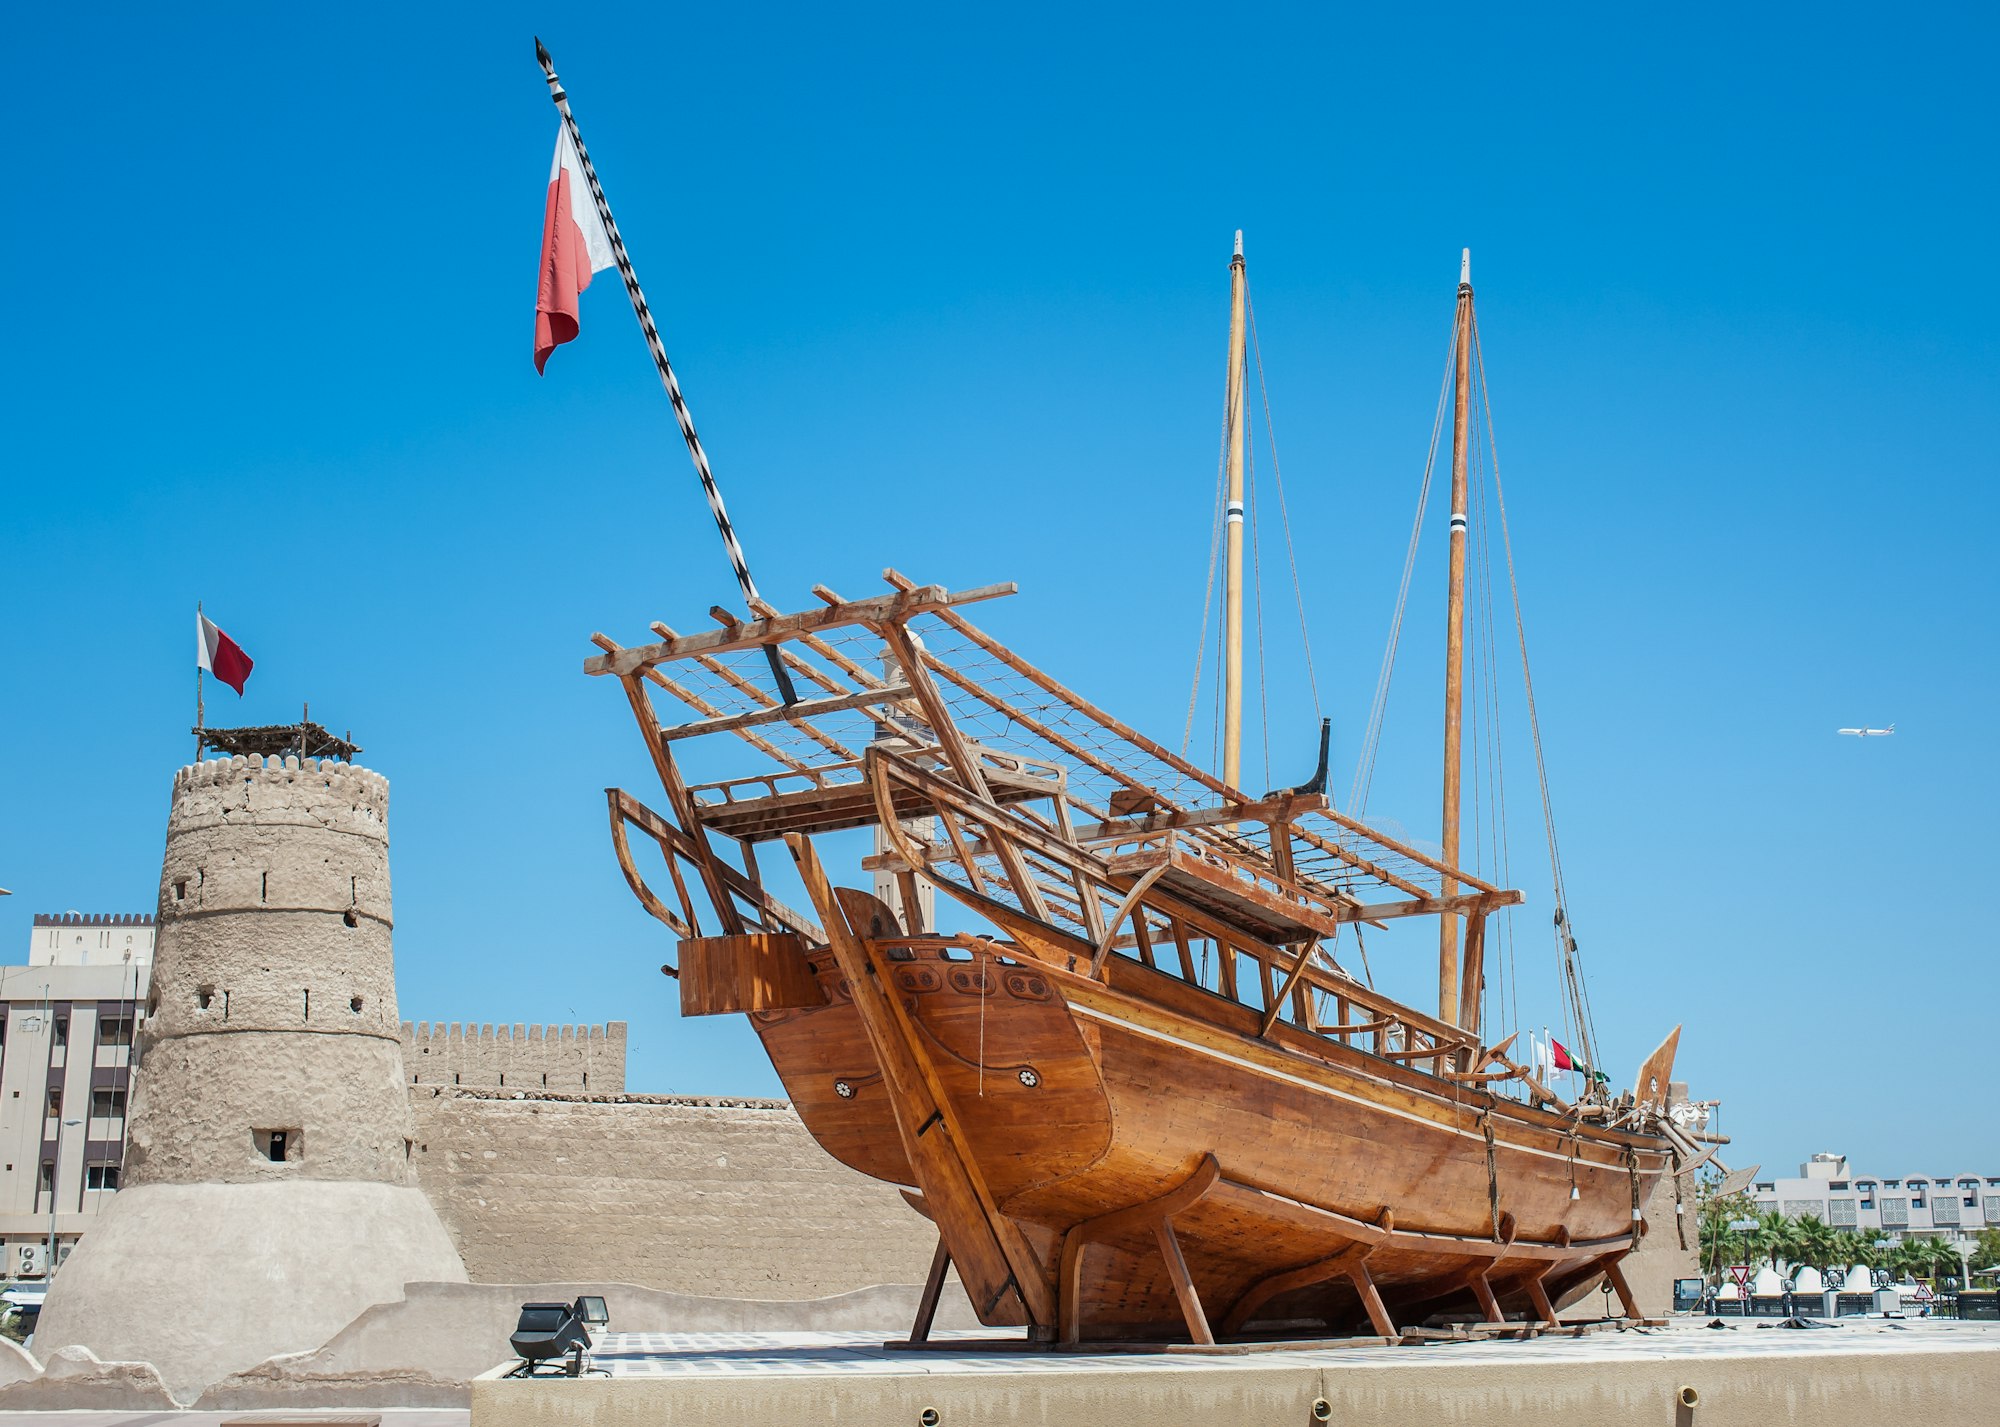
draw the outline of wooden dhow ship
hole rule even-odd
[[[659,780],[663,805],[608,791],[614,851],[634,895],[676,938],[683,1014],[746,1013],[811,1134],[840,1162],[898,1187],[937,1228],[940,1243],[913,1338],[924,1338],[948,1268],[955,1269],[981,1321],[1047,1342],[1236,1340],[1400,1333],[1438,1312],[1553,1323],[1562,1299],[1604,1274],[1628,1317],[1640,1314],[1619,1265],[1646,1229],[1640,1212],[1659,1178],[1698,1153],[1667,1113],[1677,1029],[1641,1066],[1630,1090],[1559,1097],[1511,1037],[1481,1035],[1487,922],[1523,896],[1457,864],[1472,290],[1465,274],[1457,298],[1443,855],[1338,811],[1325,793],[1326,729],[1316,779],[1259,797],[1240,787],[1241,520],[1228,524],[1225,767],[1212,774],[1118,719],[970,621],[969,607],[1013,592],[1011,584],[955,592],[888,572],[886,593],[853,599],[819,586],[815,609],[710,611],[719,627],[686,634],[661,624],[630,647],[598,634],[586,671],[621,684]],[[1399,1002],[1345,971],[1332,952],[1344,930],[1435,918],[1440,968],[1436,1014]],[[1244,285],[1240,238],[1234,264],[1227,456],[1230,511],[1241,511]],[[641,871],[633,836],[663,854],[666,878]],[[869,875],[870,889],[834,884],[834,857]],[[766,666],[785,670],[785,699],[766,689]]]

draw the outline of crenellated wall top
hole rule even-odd
[[[382,774],[341,760],[282,756],[239,755],[205,760],[179,769],[174,780],[172,819],[174,826],[229,820],[233,814],[245,814],[255,821],[338,822],[344,825],[360,824],[377,836],[386,836],[389,782]]]

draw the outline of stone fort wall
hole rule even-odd
[[[549,1026],[403,1022],[401,1030],[406,1079],[412,1087],[463,1087],[528,1090],[591,1095],[619,1095],[625,1091],[627,1023]]]
[[[454,1241],[474,1282],[622,1282],[694,1295],[784,1300],[815,1298],[881,1284],[922,1283],[936,1242],[935,1230],[903,1202],[897,1190],[840,1165],[814,1142],[786,1101],[546,1094],[510,1089],[413,1085],[418,1178]]]

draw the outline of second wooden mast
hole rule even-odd
[[[1222,781],[1232,788],[1240,787],[1243,651],[1242,642],[1245,425],[1247,282],[1241,230],[1236,230],[1231,268],[1231,308],[1225,405],[1226,520],[1224,639],[1223,758]]]
[[[1462,251],[1454,330],[1455,376],[1448,572],[1442,830],[1442,862],[1456,868],[1460,853],[1463,687],[1468,488],[1469,409],[1473,308],[1469,248]],[[1471,984],[1479,969],[1469,964],[1462,995],[1457,914],[1447,911],[1440,916],[1439,982],[1439,1019],[1477,1030],[1478,987]],[[1446,876],[1440,896],[1450,898],[1458,892],[1457,880]],[[1472,936],[1467,935],[1467,963],[1472,962]]]

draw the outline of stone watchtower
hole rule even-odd
[[[316,1348],[370,1304],[399,1299],[406,1281],[465,1281],[462,1261],[416,1181],[394,982],[385,778],[337,760],[242,756],[198,762],[176,775],[167,834],[151,995],[139,1045],[123,1188],[55,1278],[37,1332],[38,1347],[83,1343],[103,1358],[151,1361],[178,1397],[275,1354]]]

